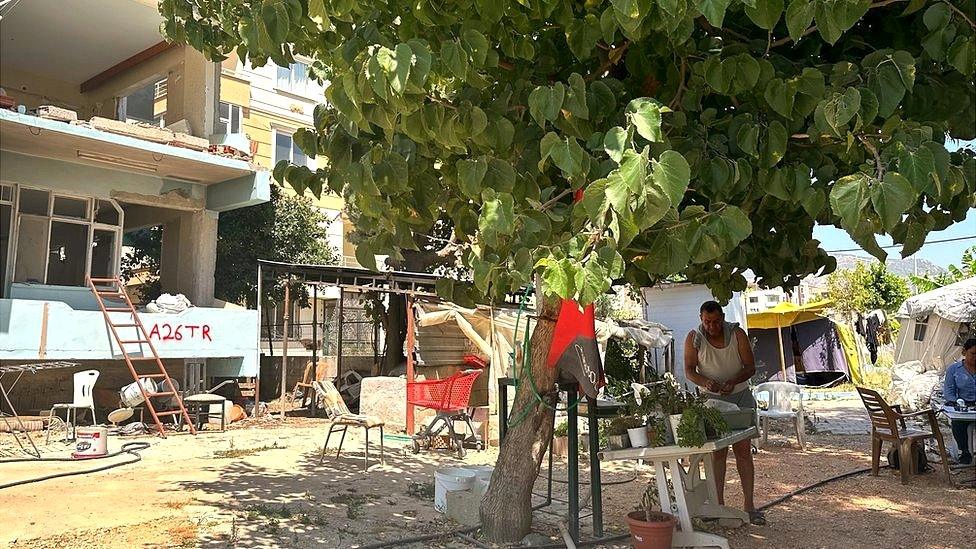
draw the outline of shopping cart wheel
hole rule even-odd
[[[421,449],[420,443],[418,439],[414,438],[413,441],[412,450],[414,454],[419,454]]]

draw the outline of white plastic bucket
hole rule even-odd
[[[76,451],[72,453],[72,457],[79,459],[99,457],[107,454],[107,444],[108,432],[106,428],[102,427],[84,427],[76,429]]]
[[[156,392],[156,383],[150,378],[141,378],[138,383],[134,382],[122,388],[120,395],[122,403],[125,407],[134,407],[143,403],[144,399],[139,389],[140,384],[146,393],[151,393]]]
[[[468,490],[472,488],[477,474],[472,470],[461,468],[442,468],[435,470],[435,489],[434,508],[439,512],[446,512],[447,503],[447,492],[452,491]]]
[[[475,488],[476,492],[482,495],[486,492],[490,483],[492,471],[481,471],[476,474],[475,483]]]
[[[641,427],[628,429],[627,431],[630,442],[632,448],[640,448],[648,446],[647,426],[639,426]]]

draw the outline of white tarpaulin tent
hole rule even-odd
[[[958,359],[961,353],[960,344],[968,337],[973,337],[973,325],[976,321],[976,276],[956,283],[911,297],[902,304],[896,315],[902,321],[897,346],[895,360],[898,364],[914,360],[920,361],[926,369],[942,371],[946,365]]]

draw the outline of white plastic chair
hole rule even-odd
[[[93,424],[97,423],[94,406],[93,397],[93,388],[99,376],[99,371],[95,370],[87,370],[75,373],[73,377],[74,391],[73,403],[58,403],[53,405],[50,412],[51,417],[56,417],[55,411],[63,409],[66,410],[66,422],[70,424],[73,438],[77,421],[77,410],[90,410]],[[50,439],[50,430],[49,428],[47,438]],[[72,411],[74,416],[74,421],[71,421]]]
[[[761,393],[766,393],[766,398],[762,399],[769,403],[766,410],[761,409],[757,411],[763,436],[763,443],[767,443],[768,435],[768,419],[788,419],[793,420],[800,450],[804,450],[805,436],[804,414],[802,398],[802,390],[799,385],[787,382],[766,382],[758,385],[752,390],[758,402]],[[796,395],[797,409],[793,410],[793,395]]]

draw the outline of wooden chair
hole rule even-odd
[[[330,381],[324,380],[311,383],[318,394],[322,398],[327,417],[330,421],[330,428],[320,456],[319,465],[323,461],[328,444],[332,434],[341,430],[342,434],[337,451],[336,458],[340,455],[346,432],[349,426],[359,427],[363,428],[365,433],[364,470],[368,469],[369,449],[369,434],[371,429],[378,428],[380,433],[380,462],[384,463],[384,443],[383,438],[384,422],[377,417],[351,413],[334,384]]]
[[[890,441],[898,450],[902,484],[908,484],[911,475],[916,466],[912,445],[916,441],[934,438],[937,442],[944,472],[947,483],[952,484],[945,445],[934,411],[930,408],[907,414],[903,413],[899,405],[890,406],[877,391],[859,387],[856,388],[868,412],[872,425],[872,476],[878,476],[883,441]],[[929,430],[908,429],[904,419],[923,416],[928,419]]]

